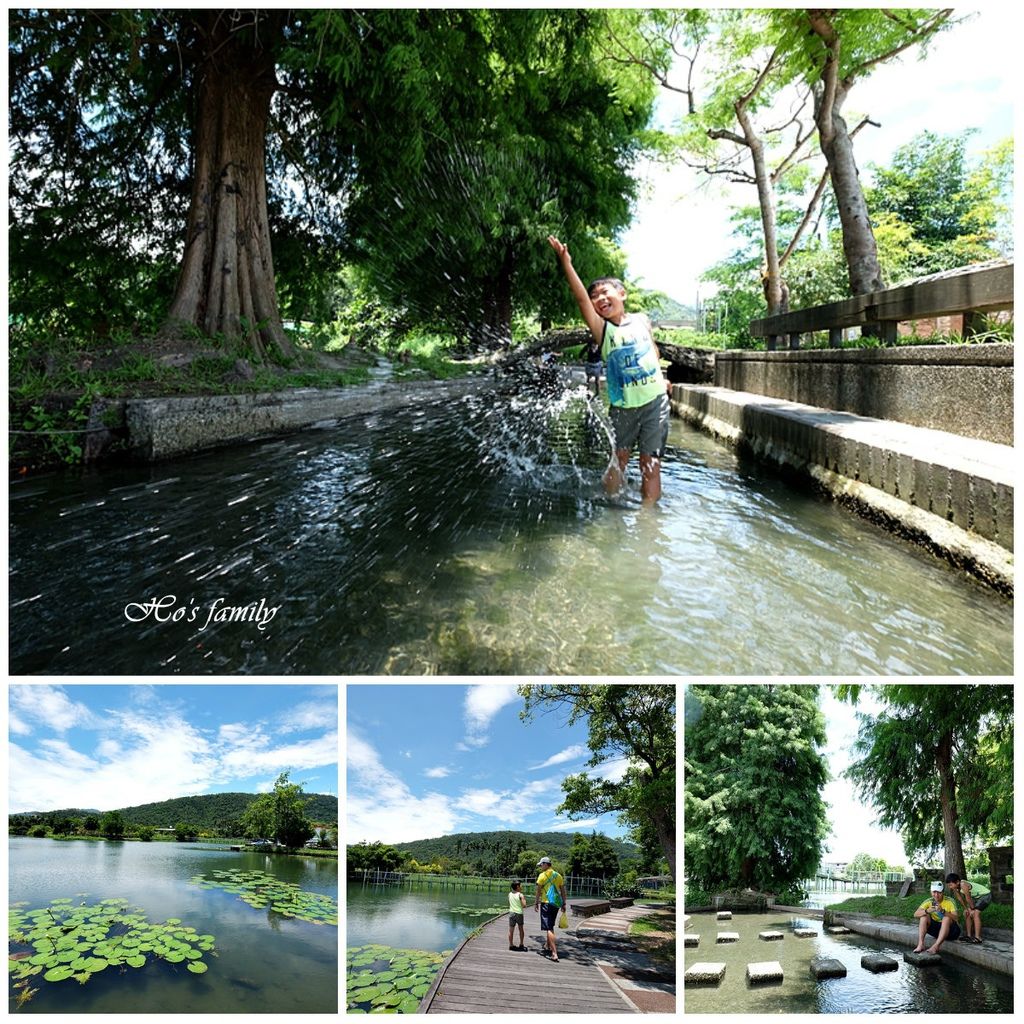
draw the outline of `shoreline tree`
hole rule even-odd
[[[996,842],[1013,836],[1013,686],[992,684],[932,685],[894,684],[872,686],[870,690],[886,704],[877,716],[860,715],[861,727],[855,749],[860,756],[845,772],[863,796],[879,809],[880,824],[900,830],[909,856],[929,857],[942,848],[945,871],[965,875],[964,837]],[[863,688],[857,684],[842,684],[835,688],[837,698],[856,704]]]
[[[528,722],[535,714],[557,712],[567,715],[567,725],[585,719],[588,729],[587,745],[592,754],[586,766],[599,771],[578,773],[565,778],[561,786],[566,797],[557,810],[570,818],[619,811],[620,820],[635,828],[649,827],[655,834],[669,866],[670,874],[675,878],[676,820],[675,795],[676,760],[675,687],[671,685],[645,684],[628,685],[532,684],[518,687],[525,706],[519,717]],[[617,762],[622,774],[606,771]]]
[[[818,686],[770,684],[764,685],[693,685],[686,687],[684,790],[686,824],[685,849],[687,879],[707,890],[745,886],[778,893],[809,877],[820,862],[828,827],[826,805],[820,793],[828,780],[827,766],[820,750],[826,743],[824,719],[818,705]]]

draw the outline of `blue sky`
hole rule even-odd
[[[572,822],[554,812],[562,800],[561,781],[567,775],[585,770],[587,729],[583,721],[569,728],[560,714],[540,714],[528,725],[518,719],[524,703],[514,684],[482,683],[474,685],[349,685],[347,689],[347,753],[346,842],[375,841],[394,843],[461,832],[507,829],[534,832],[570,830],[599,831],[618,838],[625,834],[614,813]],[[621,778],[626,766],[621,759],[589,770],[613,779]]]
[[[230,791],[253,792],[269,791],[280,771],[291,770],[291,781],[302,783],[307,792],[338,794],[338,686],[263,685],[71,685],[13,684],[9,686],[9,810],[13,812],[78,807],[106,810],[184,796]]]

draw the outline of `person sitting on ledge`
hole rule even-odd
[[[981,945],[981,912],[991,901],[991,894],[989,888],[980,883],[973,884],[954,873],[946,875],[946,883],[955,902],[961,907],[964,917],[964,934],[960,940]]]
[[[956,908],[952,900],[944,896],[944,884],[940,881],[936,881],[931,884],[931,897],[922,903],[913,916],[919,919],[919,942],[913,952],[920,953],[938,954],[943,944],[947,939],[956,941],[960,934]],[[936,940],[931,947],[926,950],[924,944],[926,934],[932,935]]]

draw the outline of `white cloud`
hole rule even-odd
[[[446,766],[438,766],[427,769],[422,773],[429,778],[445,778],[452,774],[452,769]]]
[[[402,756],[408,759],[411,759],[412,755],[411,751],[405,750],[407,751],[402,751],[400,752]]]
[[[532,771],[539,770],[558,764],[564,763],[581,757],[588,753],[588,749],[585,745],[579,744],[575,744],[552,756],[542,763],[531,767],[528,770]]]
[[[257,793],[268,793],[273,791],[276,779],[274,780],[268,780],[258,783],[255,788]]]
[[[565,830],[589,828],[595,826],[601,821],[600,817],[578,821],[567,822],[548,825],[545,831],[561,831]]]
[[[489,741],[487,731],[493,719],[503,707],[520,699],[516,684],[478,684],[468,687],[464,705],[464,716],[467,732],[464,742],[470,747],[481,747]]]
[[[301,731],[312,731],[322,729],[336,730],[338,723],[338,704],[336,692],[300,703],[291,709],[279,720],[275,723],[275,732],[282,733]]]
[[[433,792],[417,798],[400,777],[385,767],[374,747],[350,730],[346,741],[349,782],[346,806],[347,842],[354,843],[364,840],[393,843],[451,833],[460,819],[450,798]]]
[[[84,704],[76,703],[70,699],[61,687],[45,685],[16,684],[9,687],[11,709],[22,735],[26,735],[30,730],[27,720],[34,720],[37,724],[54,731],[63,732],[75,727],[98,728],[102,723]]]
[[[625,757],[616,758],[596,767],[589,773],[590,777],[616,783],[622,781],[629,766],[629,758]]]
[[[225,724],[215,731],[198,729],[183,718],[178,711],[141,690],[131,710],[109,711],[102,720],[52,687],[11,687],[12,699],[63,732],[75,722],[101,731],[91,757],[71,747],[63,738],[44,738],[32,750],[11,740],[9,744],[9,802],[11,811],[45,810],[60,807],[96,807],[102,810],[162,800],[190,793],[204,793],[221,784],[256,774],[333,765],[337,762],[337,734],[331,733],[299,742],[279,745],[257,727],[238,722]],[[31,704],[34,694],[16,693],[28,690],[47,690],[41,703]]]

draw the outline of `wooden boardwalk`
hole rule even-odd
[[[418,1013],[526,1013],[547,1015],[557,1013],[624,1013],[639,1012],[597,965],[593,956],[570,930],[557,929],[559,963],[554,963],[540,953],[544,944],[538,915],[530,905],[525,918],[526,952],[509,951],[508,946],[508,917],[506,913],[484,925],[480,933],[466,940],[457,948],[443,967],[421,1003]]]

